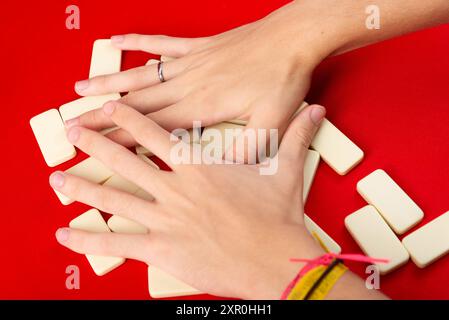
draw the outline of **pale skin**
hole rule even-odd
[[[156,266],[204,292],[222,296],[250,299],[278,299],[289,282],[303,265],[290,262],[290,258],[298,257],[314,259],[325,252],[305,230],[303,218],[302,183],[304,159],[311,140],[325,114],[325,108],[315,105],[307,107],[293,120],[284,137],[279,150],[279,171],[273,176],[261,176],[257,165],[176,165],[171,162],[170,150],[174,143],[169,140],[170,133],[132,108],[118,102],[108,102],[101,111],[116,125],[124,129],[140,144],[151,150],[172,168],[172,172],[160,171],[144,162],[130,151],[93,130],[78,126],[71,127],[68,132],[68,140],[81,150],[98,159],[117,173],[136,184],[154,196],[156,200],[149,202],[117,190],[88,182],[80,178],[60,172],[55,173],[49,178],[52,187],[73,199],[97,208],[104,212],[117,214],[142,224],[151,231],[147,235],[96,234],[65,228],[57,230],[56,237],[61,244],[79,253],[124,257],[139,260]],[[374,290],[367,291],[363,286],[363,282],[349,272],[342,281],[351,283],[352,297],[381,298],[381,294]],[[340,294],[348,294],[345,288]]]
[[[121,256],[153,264],[202,291],[217,295],[249,299],[278,299],[287,284],[301,268],[301,264],[289,262],[289,258],[315,258],[324,253],[307,232],[303,223],[302,182],[304,155],[325,112],[323,107],[314,105],[305,109],[291,122],[291,118],[307,92],[313,70],[326,57],[411,31],[449,21],[449,2],[445,0],[431,0],[424,2],[416,0],[377,1],[381,14],[381,30],[368,30],[365,26],[365,8],[372,2],[355,0],[304,0],[291,3],[258,21],[213,37],[194,39],[173,38],[160,36],[126,35],[112,37],[114,45],[124,50],[139,50],[178,58],[164,64],[165,83],[159,83],[155,65],[142,67],[115,74],[78,82],[75,87],[79,94],[87,96],[119,91],[130,93],[118,102],[107,103],[104,107],[68,122],[68,138],[77,148],[102,161],[116,172],[145,189],[156,198],[151,203],[116,190],[92,184],[79,178],[56,171],[49,180],[53,187],[69,197],[109,213],[121,215],[147,226],[151,231],[148,235],[95,234],[64,228],[57,230],[56,237],[61,244],[77,252],[102,255]],[[280,148],[278,173],[272,176],[261,176],[256,165],[173,165],[168,155],[173,142],[169,142],[169,131],[176,128],[190,128],[193,120],[201,120],[204,126],[231,119],[249,120],[247,128],[278,128],[284,135]],[[386,298],[380,291],[366,289],[363,281],[348,271],[330,292],[329,299],[359,298],[364,299]],[[137,143],[148,148],[172,168],[173,172],[156,171],[125,148]],[[115,125],[121,128],[104,137],[96,131]]]

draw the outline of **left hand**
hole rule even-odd
[[[103,108],[104,114],[116,125],[129,132],[136,141],[150,150],[171,167],[173,172],[159,171],[148,165],[129,150],[94,131],[76,126],[69,129],[68,138],[73,144],[88,154],[98,159],[114,171],[154,196],[156,200],[149,202],[118,190],[95,184],[69,174],[57,172],[50,177],[51,186],[70,198],[87,204],[107,213],[116,214],[140,223],[150,230],[146,235],[130,235],[114,233],[91,233],[65,228],[57,230],[56,237],[61,244],[79,253],[109,256],[117,256],[140,260],[160,268],[201,291],[222,296],[252,299],[277,299],[302,265],[288,261],[291,257],[314,258],[324,253],[307,231],[303,222],[303,170],[305,157],[309,145],[325,112],[324,108],[316,105],[305,108],[293,121],[287,130],[279,150],[277,172],[273,175],[260,175],[260,165],[231,164],[199,165],[174,164],[170,157],[170,150],[177,142],[170,141],[170,134],[155,123],[132,108],[117,102],[109,102]]]
[[[258,21],[221,34],[205,38],[188,39],[154,35],[143,35],[131,34],[112,37],[114,45],[123,50],[140,50],[177,58],[162,65],[166,82],[160,83],[157,73],[157,65],[145,66],[110,75],[100,76],[77,83],[75,87],[78,94],[85,96],[96,95],[114,92],[130,92],[119,101],[147,115],[161,126],[169,131],[178,128],[192,128],[192,121],[201,121],[203,127],[227,120],[239,119],[248,121],[247,128],[278,129],[280,138],[287,127],[291,117],[303,100],[308,90],[312,73],[315,67],[326,54],[323,53],[332,42],[324,39],[318,19],[307,13],[310,8],[299,3],[294,2],[287,5]],[[94,110],[83,115],[72,123],[96,130],[112,127],[114,123],[100,110]],[[126,146],[135,146],[135,139],[123,130],[118,130],[108,134],[109,138]]]

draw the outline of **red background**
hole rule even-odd
[[[95,276],[84,257],[73,253],[57,244],[54,238],[54,231],[88,208],[79,203],[66,207],[61,206],[47,182],[52,170],[45,165],[28,123],[29,119],[36,114],[77,98],[73,90],[74,81],[88,76],[92,42],[96,39],[129,32],[195,36],[211,35],[260,18],[288,1],[277,0],[179,1],[127,0],[120,5],[106,0],[64,1],[12,1],[2,4],[0,26],[2,77],[2,113],[4,137],[1,141],[2,190],[0,243],[2,254],[0,266],[0,298],[53,299],[104,298],[149,299],[145,265],[129,260],[125,265],[103,277]],[[327,60],[317,69],[308,101],[323,104],[328,108],[328,118],[357,143],[366,153],[366,159],[345,177],[340,177],[325,164],[321,163],[305,210],[348,252],[360,251],[344,227],[343,218],[365,204],[354,188],[357,181],[377,168],[383,168],[400,184],[425,212],[423,224],[449,210],[449,144],[448,74],[449,70],[449,26],[446,25],[388,41]],[[420,269],[410,262],[402,268],[382,278],[381,289],[395,299],[437,298],[449,299],[449,255],[425,269]],[[65,288],[65,267],[71,264],[79,265],[81,270],[81,290],[70,291]],[[76,3],[81,9],[81,30],[70,31],[65,28],[65,7]],[[125,53],[123,69],[141,65],[149,58],[146,54]],[[62,165],[57,169],[66,169],[85,156],[80,154],[76,159]],[[362,275],[364,269],[354,264],[353,269]],[[283,59],[280,51],[277,59]]]

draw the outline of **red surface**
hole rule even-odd
[[[77,203],[67,207],[61,206],[47,182],[51,169],[45,165],[28,124],[29,119],[36,114],[76,98],[72,88],[74,81],[87,77],[93,40],[127,32],[162,33],[183,36],[198,36],[213,34],[258,19],[287,1],[230,0],[226,1],[146,1],[129,0],[120,5],[105,0],[87,1],[78,0],[81,11],[81,31],[65,30],[65,8],[71,1],[30,1],[25,4],[19,1],[8,2],[2,5],[0,24],[2,73],[2,112],[4,137],[1,141],[2,190],[0,243],[2,255],[0,266],[0,298],[54,298],[58,299],[125,298],[147,299],[146,266],[132,261],[103,277],[95,277],[85,258],[59,246],[54,239],[54,231],[85,210],[86,206]],[[320,103],[328,107],[328,117],[365,151],[366,159],[345,177],[340,177],[325,164],[321,162],[306,210],[348,253],[360,251],[343,226],[344,217],[365,204],[355,189],[356,181],[377,168],[384,168],[425,211],[425,223],[449,210],[449,143],[449,93],[448,82],[449,26],[443,26],[372,46],[326,61],[317,70],[308,101]],[[449,298],[449,255],[422,271],[412,263],[381,279],[381,288],[393,298]],[[81,267],[81,290],[71,292],[65,288],[65,267],[71,263]],[[124,69],[142,64],[148,59],[145,54],[125,54]],[[78,161],[82,155],[57,169],[65,169]],[[353,266],[358,273],[364,272],[361,266]]]

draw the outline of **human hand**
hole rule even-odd
[[[84,96],[118,92],[131,92],[121,99],[122,103],[129,105],[150,118],[169,131],[178,128],[191,128],[193,120],[200,121],[206,126],[227,120],[240,119],[249,121],[247,128],[279,129],[280,137],[286,128],[292,115],[296,111],[308,90],[312,71],[324,55],[321,51],[324,42],[318,44],[319,37],[314,36],[315,32],[305,23],[298,27],[298,21],[307,21],[298,15],[298,5],[293,3],[280,9],[263,19],[228,32],[207,38],[186,39],[161,36],[149,36],[132,34],[112,37],[113,44],[123,50],[138,50],[177,58],[164,63],[163,68],[166,83],[160,83],[157,72],[157,65],[145,66],[110,75],[100,76],[77,83],[76,92]],[[113,126],[111,119],[103,114],[103,110],[94,110],[83,115],[70,123],[96,130],[101,130]],[[136,142],[129,134],[121,129],[108,134],[109,138],[126,146],[133,146]]]
[[[79,253],[109,256],[117,256],[140,260],[160,268],[201,291],[221,296],[256,299],[278,299],[288,283],[295,275],[301,266],[288,260],[293,257],[315,258],[324,252],[307,232],[303,222],[302,184],[304,159],[310,142],[325,112],[324,108],[316,105],[305,108],[291,123],[282,141],[278,154],[278,172],[274,175],[260,175],[259,170],[262,164],[255,165],[233,164],[198,165],[174,164],[169,153],[176,142],[170,141],[170,134],[155,123],[132,108],[117,102],[109,102],[101,109],[111,122],[129,132],[136,141],[150,150],[171,167],[173,172],[157,171],[127,149],[96,132],[80,126],[71,127],[68,132],[69,141],[86,153],[98,159],[114,171],[154,196],[156,200],[149,202],[112,188],[94,184],[72,175],[56,172],[49,178],[52,187],[71,198],[97,208],[104,212],[120,215],[144,225],[150,230],[148,234],[140,235],[109,233],[90,233],[66,228],[57,230],[56,237],[61,244]]]
[[[443,0],[431,0],[427,2],[404,0],[399,1],[379,0],[376,7],[382,8],[382,28],[374,30],[367,27],[371,0],[301,0],[292,2],[258,21],[212,37],[191,39],[160,36],[129,35],[112,37],[113,43],[122,50],[138,50],[178,58],[163,64],[166,83],[159,83],[156,65],[141,67],[110,75],[98,77],[76,83],[76,91],[82,96],[113,92],[131,92],[120,101],[147,115],[167,130],[178,128],[192,128],[192,120],[201,120],[204,126],[227,120],[238,119],[249,120],[248,128],[278,128],[281,137],[292,115],[303,99],[308,89],[312,71],[324,58],[409,32],[449,21],[449,3]],[[112,127],[112,122],[99,109],[85,114],[70,123],[97,130]],[[122,129],[107,134],[111,139],[127,146],[135,145],[134,139]]]

